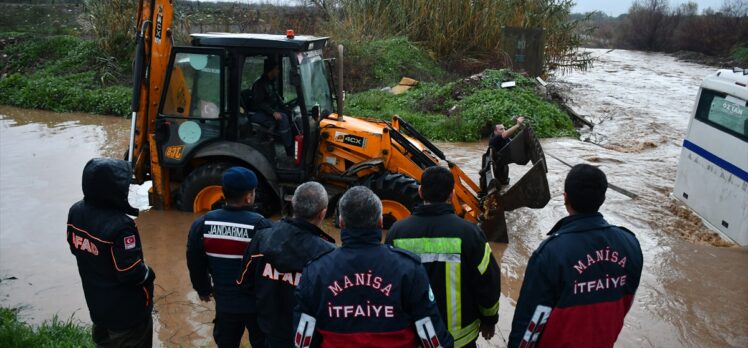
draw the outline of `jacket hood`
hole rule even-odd
[[[82,179],[82,188],[85,201],[95,205],[119,210],[128,215],[137,216],[140,211],[130,205],[128,201],[129,186],[131,182],[132,172],[129,162],[107,158],[93,158],[84,167]]]
[[[283,219],[274,226],[266,244],[262,252],[278,270],[282,272],[299,271],[303,269],[307,262],[335,248],[335,240],[318,227],[306,221],[298,219]]]

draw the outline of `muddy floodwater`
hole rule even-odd
[[[566,215],[562,199],[562,186],[568,167],[564,164],[588,163],[598,165],[607,173],[609,182],[635,194],[636,199],[610,190],[601,211],[611,223],[625,226],[636,232],[646,258],[640,287],[616,347],[748,347],[748,249],[723,241],[701,225],[699,220],[670,198],[683,137],[699,83],[714,68],[679,62],[665,55],[623,51],[592,50],[600,59],[591,70],[560,76],[551,81],[576,111],[595,123],[594,130],[582,129],[580,139],[566,138],[542,140],[548,163],[552,200],[541,210],[521,209],[508,213],[510,244],[491,244],[502,271],[502,294],[498,334],[489,342],[479,340],[481,347],[504,347],[527,260],[557,220]],[[69,205],[81,198],[80,178],[84,162],[95,156],[121,157],[126,147],[129,123],[121,118],[75,114],[59,114],[0,106],[0,305],[7,307],[23,306],[22,318],[36,324],[55,315],[90,322],[74,260],[65,243],[65,222]],[[163,347],[212,345],[213,303],[201,303],[190,285],[184,257],[187,229],[196,216],[187,212],[143,211],[137,221],[142,236],[146,260],[157,272],[155,300],[156,336]],[[438,143],[448,157],[476,179],[482,153],[486,143]],[[133,187],[133,199],[143,206],[146,187]],[[339,232],[327,221],[324,228],[339,239]],[[512,179],[519,177],[524,168],[511,167]]]

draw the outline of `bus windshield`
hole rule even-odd
[[[323,59],[321,50],[317,50],[303,53],[303,57],[300,66],[301,80],[304,97],[304,101],[308,112],[311,112],[312,107],[319,105],[321,115],[327,115],[332,113],[332,99],[330,87],[327,78],[327,70]]]

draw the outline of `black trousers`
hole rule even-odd
[[[92,338],[98,348],[120,347],[135,348],[152,348],[153,324],[153,320],[150,316],[147,321],[135,327],[124,330],[111,330],[94,324],[92,327]]]
[[[293,148],[294,142],[290,126],[290,116],[286,113],[278,110],[282,115],[281,120],[276,120],[272,115],[268,115],[263,112],[259,111],[254,113],[250,121],[251,122],[257,123],[267,128],[276,129],[280,136],[280,140],[286,149]]]
[[[216,317],[214,321],[214,326],[213,335],[216,343],[219,348],[236,348],[240,347],[241,340],[245,329],[249,331],[249,340],[252,347],[265,347],[265,335],[260,329],[257,323],[257,315],[253,313],[252,314],[246,313],[230,313],[216,312]]]

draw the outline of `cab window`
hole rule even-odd
[[[222,107],[221,98],[221,56],[212,54],[192,53],[185,53],[175,54],[174,64],[163,105],[162,112],[163,116],[182,117],[193,117],[211,119],[215,119],[220,116]]]
[[[291,62],[289,57],[283,57],[282,64],[282,74],[283,86],[282,91],[283,95],[282,96],[285,102],[289,102],[297,99],[297,94],[296,87],[292,84],[291,79],[291,73],[292,67]]]

